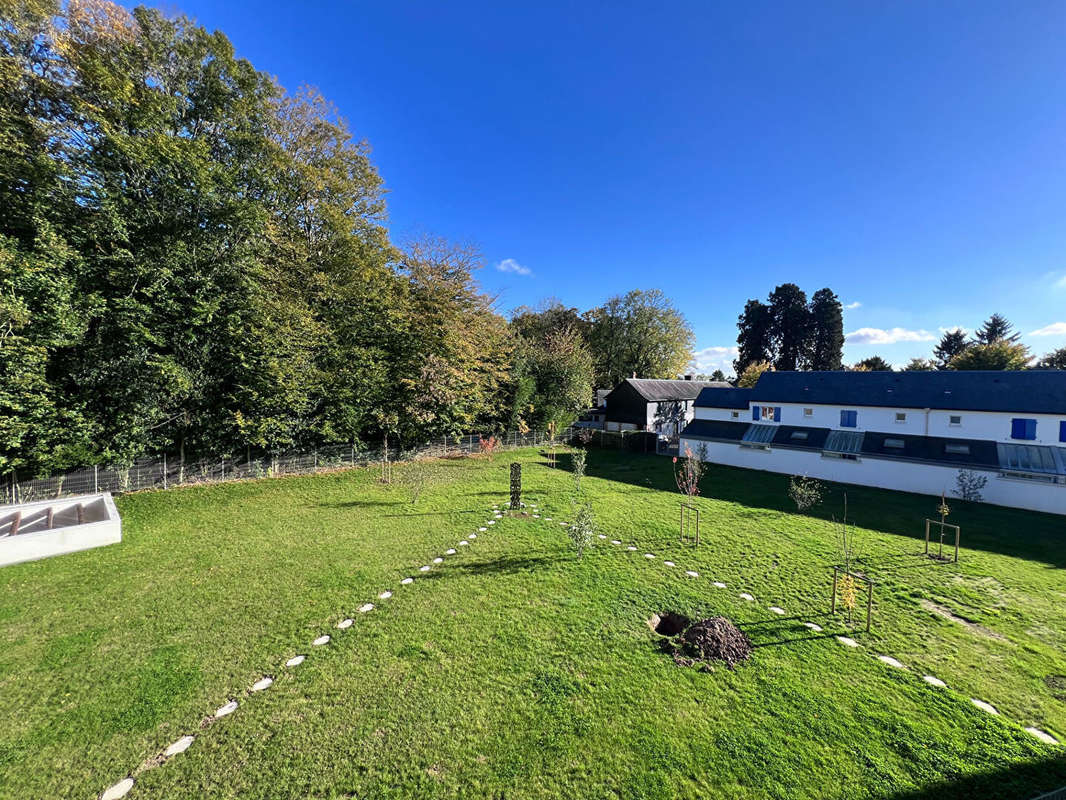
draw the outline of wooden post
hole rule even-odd
[[[99,491],[98,486],[98,465],[93,465],[94,481],[94,493],[97,493]]]
[[[54,508],[49,506],[47,513],[47,518],[46,525],[47,529],[52,529],[54,526]]]
[[[831,613],[835,614],[836,601],[837,595],[837,587],[838,567],[833,567],[833,583],[831,607]]]
[[[162,455],[162,463],[163,485],[164,490],[168,489],[167,474],[167,465],[166,454],[165,451]]]
[[[84,523],[84,508],[83,504],[79,503],[76,507],[77,517],[77,521],[79,525]]]
[[[867,582],[868,590],[867,614],[866,627],[866,632],[869,633],[871,629],[872,605],[872,582]]]
[[[21,522],[22,515],[22,511],[17,511],[14,519],[11,524],[10,535],[17,535]]]

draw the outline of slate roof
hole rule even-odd
[[[686,400],[694,400],[705,388],[722,387],[731,387],[727,382],[709,382],[681,380],[638,379],[630,378],[625,380],[633,389],[645,399],[650,402]]]
[[[750,425],[750,422],[736,422],[717,420],[693,419],[684,429],[681,435],[693,439],[723,440],[739,442]]]
[[[769,371],[762,374],[753,390],[752,398],[759,402],[802,403],[842,406],[863,406],[1066,415],[1066,370],[1026,370],[1022,371],[949,371],[861,372],[843,371],[809,372]]]
[[[749,406],[749,401],[752,396],[752,388],[733,388],[726,383],[725,387],[714,386],[703,389],[697,397],[695,405],[701,407],[747,410]]]

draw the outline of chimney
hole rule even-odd
[[[692,381],[694,376],[691,374],[687,374],[685,375],[684,376],[684,380],[688,381]]]
[[[632,374],[632,379],[636,379],[637,378],[637,374],[636,371],[633,371]]]

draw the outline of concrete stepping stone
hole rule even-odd
[[[495,524],[495,520],[489,520],[486,524],[489,526],[491,526]]]
[[[406,577],[400,581],[401,585],[408,585],[414,582],[414,578],[410,577]]]
[[[383,600],[388,599],[392,597],[392,591],[383,591],[378,595],[378,599]]]
[[[887,665],[899,669],[906,669],[906,667],[899,661],[891,656],[883,655],[879,655],[878,660]]]
[[[780,615],[784,615],[786,612],[781,608],[776,606],[772,606],[768,609],[773,613]]]
[[[435,564],[439,564],[443,563],[444,558],[440,557],[435,557],[437,558],[434,558],[432,563]]]
[[[811,622],[804,622],[803,625],[811,630],[815,632],[822,632],[823,628],[819,625],[815,623]]]
[[[748,601],[754,601],[755,599],[751,594],[741,592],[738,597]]]
[[[645,553],[644,555],[645,559],[653,560],[657,557],[653,554],[649,553]]]
[[[689,570],[685,572],[686,575],[693,578],[699,578],[699,574],[695,571]]]
[[[562,526],[566,526],[567,524],[564,520],[563,522],[559,522],[559,525]]]
[[[597,534],[598,538],[602,540],[606,540],[607,538],[607,536],[603,534]]]
[[[853,639],[849,637],[837,636],[837,640],[842,644],[848,647],[858,647],[858,643]]]
[[[978,708],[992,715],[998,715],[999,713],[997,709],[989,703],[977,699],[971,698],[971,702]]]
[[[453,548],[449,548],[449,549],[445,551],[445,555],[452,555],[456,554],[457,550]]]
[[[726,584],[722,582],[718,581],[716,581],[711,584],[717,588],[722,589],[726,588]]]
[[[1052,735],[1040,729],[1033,727],[1026,727],[1025,730],[1038,739],[1047,744],[1054,745],[1058,744],[1058,740]]]
[[[614,545],[620,545],[623,543],[619,540],[611,540],[611,543]]]
[[[545,520],[548,521],[552,521],[552,518],[550,517],[546,517]]]
[[[627,550],[631,552],[634,552],[638,549],[634,546],[627,546]]]
[[[483,527],[479,527],[478,530],[480,532],[485,532],[487,531],[487,527],[481,526]]]
[[[535,513],[531,516],[535,519],[540,519],[540,515]]]
[[[273,677],[265,676],[250,687],[250,692],[260,692],[270,687],[273,683]]]
[[[215,710],[214,716],[217,718],[223,717],[233,713],[238,707],[237,701],[232,700]]]
[[[668,560],[664,560],[664,565],[670,567],[674,567],[677,565],[673,562]]]
[[[421,572],[426,572],[430,571],[431,567],[428,565],[424,565],[419,568],[420,573]]]
[[[935,687],[940,688],[946,688],[946,683],[940,679],[934,676],[930,675],[924,675],[923,680],[928,684]]]
[[[345,630],[351,627],[354,621],[350,618],[347,618],[338,622],[336,627],[341,630]]]
[[[359,607],[358,612],[361,613],[368,613],[374,609],[374,605],[371,603],[367,603]]]
[[[134,779],[127,777],[105,790],[100,796],[100,800],[117,800],[127,795],[134,785]]]
[[[164,756],[169,758],[184,752],[190,747],[194,740],[194,736],[186,735],[178,739],[166,748],[164,752]]]
[[[298,655],[293,657],[286,661],[286,667],[294,667],[298,666],[304,662],[306,656]]]
[[[463,540],[459,542],[459,546],[468,546],[469,542],[465,540]]]
[[[473,540],[478,538],[476,533],[472,533],[469,535],[469,539]]]
[[[313,640],[312,645],[315,646],[322,646],[328,644],[330,640],[330,636],[327,634],[325,634]]]

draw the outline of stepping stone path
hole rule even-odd
[[[750,601],[754,601],[755,599],[751,594],[747,593],[740,593],[740,597],[745,600]]]
[[[722,582],[716,581],[711,584],[717,588],[723,589],[726,588],[726,584]]]
[[[836,636],[837,640],[842,644],[849,647],[858,647],[858,644],[855,640],[848,637],[840,636]]]
[[[606,540],[607,538],[607,536],[603,534],[598,534],[598,538],[602,540]]]
[[[487,522],[488,527],[489,526],[491,526],[495,524],[495,520],[491,520]]]
[[[305,656],[301,655],[296,656],[291,658],[286,662],[286,666],[291,667],[295,667],[301,665],[305,659]]]
[[[480,532],[486,532],[487,530],[487,528],[482,526],[483,527],[479,527],[478,530]]]
[[[552,521],[552,518],[550,517],[546,517],[545,520],[548,521]]]
[[[879,655],[878,660],[887,665],[899,669],[907,669],[904,665],[896,659],[890,656],[884,655]]]
[[[329,643],[330,639],[330,635],[322,635],[314,640],[312,643],[313,646],[322,646]]]
[[[349,628],[353,624],[353,620],[350,618],[346,618],[338,623],[336,627],[341,630],[345,630]]]
[[[685,572],[686,575],[693,578],[698,578],[699,576],[697,572],[689,570]]]
[[[460,547],[461,546],[466,546],[470,543],[468,542],[469,541],[463,540],[459,542]]]
[[[999,714],[998,710],[990,704],[984,701],[972,698],[971,697],[971,702],[977,707],[990,714],[997,715]]]
[[[634,546],[627,546],[627,550],[633,552],[631,551],[635,551],[638,549]]]
[[[358,610],[359,613],[368,613],[374,609],[374,605],[370,603],[363,604]]]
[[[447,555],[452,555],[456,554],[457,551],[453,548],[450,548],[444,552]]]
[[[444,558],[440,557],[437,557],[433,559],[433,564],[438,564],[443,563]]]
[[[930,675],[923,676],[923,680],[930,685],[939,688],[945,688],[946,686],[945,682],[934,676]]]
[[[559,525],[561,526],[565,526],[568,524],[565,522],[559,522]]]
[[[132,778],[127,777],[107,789],[101,796],[100,800],[118,800],[126,795],[132,789],[134,782]]]
[[[431,567],[428,565],[424,565],[419,568],[420,573],[421,572],[426,572],[430,571]]]
[[[1048,744],[1054,745],[1058,744],[1058,740],[1050,734],[1044,731],[1034,727],[1026,727],[1025,730],[1038,739]]]
[[[414,580],[415,579],[411,577],[407,577],[401,580],[401,585],[407,585],[411,584]]]
[[[540,515],[538,514],[534,514],[532,515],[534,519],[539,519],[540,517]]]
[[[470,539],[477,539],[477,534],[475,533],[471,533],[469,536]]]
[[[815,632],[822,632],[823,628],[819,625],[815,623],[811,622],[804,622],[803,625],[811,630]]]
[[[620,545],[622,544],[620,540],[612,540],[611,543],[615,545]]]
[[[385,600],[391,598],[393,592],[389,591],[384,591],[378,595],[378,599]]]
[[[654,554],[649,553],[645,553],[644,556],[647,559],[653,560],[656,558]]]
[[[215,710],[214,716],[218,718],[232,714],[238,707],[238,702],[232,700]]]
[[[676,565],[673,561],[664,560],[664,565],[670,567],[675,567]]]
[[[194,736],[187,735],[180,738],[167,747],[163,755],[168,758],[184,752],[190,747],[194,740]]]
[[[784,615],[785,613],[784,609],[776,606],[772,606],[768,609],[773,613],[780,615]]]
[[[273,679],[269,676],[265,676],[251,686],[250,691],[255,692],[260,692],[270,687],[273,683]]]

